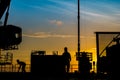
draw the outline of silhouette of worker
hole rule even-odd
[[[69,71],[71,58],[70,52],[69,54],[67,47],[64,47],[64,51],[62,55],[63,55],[65,68],[68,68],[66,69],[68,73]]]
[[[26,72],[25,67],[26,67],[26,63],[22,61],[21,61],[18,59],[16,60],[19,65],[18,72],[19,72],[21,68],[22,72]]]

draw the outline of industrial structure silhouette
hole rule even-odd
[[[65,61],[64,57],[61,55],[46,55],[46,51],[33,51],[32,50],[30,58],[31,56],[30,72],[20,73],[22,72],[4,72],[6,71],[5,68],[6,66],[13,67],[12,63],[13,55],[12,53],[7,53],[4,55],[3,56],[0,52],[0,66],[1,70],[0,75],[0,79],[22,79],[30,79],[32,80],[36,78],[37,79],[43,78],[46,77],[59,78],[57,77],[64,79],[76,78],[82,80],[94,80],[101,79],[112,80],[112,69],[113,62],[112,64],[113,58],[114,57],[116,56],[112,53],[115,53],[116,54],[120,52],[119,47],[120,49],[120,45],[119,40],[120,40],[119,36],[120,32],[95,32],[96,36],[97,54],[97,72],[91,71],[93,72],[90,72],[92,68],[93,67],[94,67],[96,63],[94,62],[92,62],[92,53],[86,52],[80,52],[80,42],[79,38],[80,34],[79,35],[80,30],[79,25],[80,23],[79,18],[79,0],[78,1],[78,52],[76,52],[76,59],[78,62],[78,71],[72,72],[66,72],[66,68],[64,63]],[[18,45],[22,42],[22,30],[20,27],[13,25],[7,25],[7,18],[8,18],[10,2],[12,0],[0,0],[0,20],[3,15],[5,11],[6,10],[7,10],[5,18],[4,25],[0,26],[0,50],[11,50],[18,49]],[[117,37],[113,37],[109,39],[110,43],[105,45],[105,49],[100,49],[102,44],[100,44],[100,36],[105,34],[108,35],[113,35]],[[101,52],[100,54],[101,50],[105,50],[103,51],[102,53]],[[116,42],[115,44],[112,42]],[[104,40],[104,36],[103,39],[101,40]],[[102,55],[103,53],[103,52],[105,53]],[[4,69],[4,70],[2,69],[3,67]],[[6,76],[8,77],[3,77]]]

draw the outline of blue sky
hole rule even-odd
[[[75,58],[75,54],[77,50],[77,0],[11,0],[9,20],[8,19],[8,24],[11,24],[22,27],[23,39],[22,43],[19,46],[19,50],[18,50],[14,52],[15,59],[19,58],[22,60],[26,60],[26,61],[30,60],[30,52],[33,50],[46,50],[48,54],[52,54],[52,51],[57,50],[61,55],[63,51],[63,49],[66,45],[68,47],[70,51],[72,56]],[[81,42],[81,51],[93,51],[95,58],[95,51],[96,47],[95,36],[94,32],[99,31],[119,31],[120,27],[120,0],[80,0],[80,24],[81,32],[80,30],[81,36],[80,34]],[[2,21],[4,20],[4,16],[3,15]]]

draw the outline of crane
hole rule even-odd
[[[20,27],[13,25],[7,25],[7,22],[9,14],[9,9],[11,0],[0,0],[0,21],[2,17],[5,12],[6,12],[5,16],[4,25],[0,26],[0,49],[7,50],[9,50],[18,49],[18,45],[21,43],[22,39],[22,29]]]
[[[7,65],[11,65],[12,63],[13,54],[9,52],[8,51],[5,55],[1,54],[1,51],[4,50],[17,50],[18,49],[18,45],[22,42],[22,29],[19,27],[14,25],[8,24],[10,25],[7,24],[9,13],[10,4],[11,0],[0,0],[0,21],[4,14],[5,14],[4,24],[2,25],[0,25],[0,65],[3,66]]]

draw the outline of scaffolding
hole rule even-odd
[[[13,70],[12,68],[13,68],[12,62],[13,60],[13,54],[9,52],[5,53],[7,54],[0,55],[0,72],[9,72]],[[9,67],[9,68],[8,69],[8,67]]]

